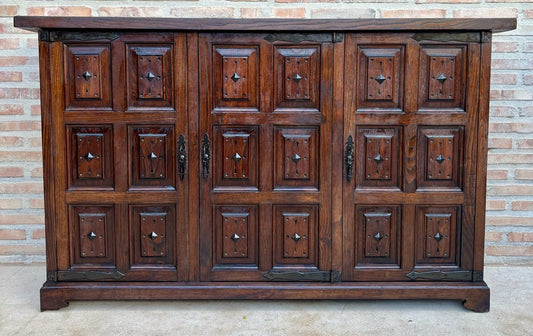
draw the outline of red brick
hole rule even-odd
[[[507,149],[512,148],[512,139],[508,138],[490,138],[489,141],[489,148],[503,148]]]
[[[523,85],[533,85],[533,75],[528,74],[523,76]]]
[[[488,163],[491,164],[505,164],[503,163],[517,164],[521,163],[530,164],[533,162],[533,154],[497,154],[489,153],[488,159]]]
[[[486,0],[487,3],[529,3],[532,1],[530,0]]]
[[[0,56],[0,66],[16,66],[25,65],[29,62],[29,57],[23,56]]]
[[[479,0],[416,0],[416,4],[433,3],[453,4],[470,3],[478,3],[481,1]]]
[[[31,7],[27,9],[28,15],[51,16],[92,16],[92,9],[88,7],[80,6],[59,6],[57,7]]]
[[[533,210],[533,201],[513,201],[512,204],[512,210],[519,211],[529,211]],[[533,225],[533,217],[532,219],[532,227]]]
[[[45,230],[43,229],[37,229],[32,232],[32,239],[44,239],[45,237]]]
[[[17,15],[18,13],[19,6],[9,5],[3,5],[1,6],[0,7],[0,16],[7,17],[9,17]]]
[[[9,162],[20,162],[18,161],[27,162],[38,162],[42,161],[42,153],[34,151],[0,151],[0,161]]]
[[[233,18],[235,12],[234,8],[224,7],[185,7],[181,8],[173,8],[169,11],[171,15],[177,17],[193,17],[200,18],[207,17]]]
[[[275,0],[275,2],[280,3],[327,3],[338,2],[338,0]],[[229,0],[232,1],[249,1],[247,0]],[[358,2],[360,1],[358,1],[351,0],[347,2]],[[360,2],[365,2],[366,1],[362,1]],[[263,1],[265,0],[261,0],[259,1]],[[259,0],[254,0],[257,1]],[[380,1],[375,1],[378,2]]]
[[[29,200],[30,208],[35,209],[43,209],[44,207],[44,199],[42,198],[38,198],[40,199],[31,199]]]
[[[490,83],[494,85],[515,85],[516,83],[517,76],[513,74],[493,74],[491,77],[491,81]]]
[[[491,90],[490,95],[490,100],[533,100],[533,93],[531,90],[521,89],[507,89],[503,90]]]
[[[501,17],[513,17],[511,18],[517,17],[518,12],[516,8],[505,8],[499,7],[497,8],[486,8],[464,9],[458,9],[453,11],[453,17],[458,18],[474,18],[478,17],[482,18]]]
[[[529,10],[524,10],[523,13],[525,18],[529,19],[533,18],[533,9],[527,9]]]
[[[389,10],[385,9],[381,11],[381,18],[416,18],[414,17],[422,18],[444,18],[446,14],[446,10],[442,9],[428,9],[424,10],[406,9],[405,10],[401,9],[393,9]]]
[[[528,256],[533,255],[533,246],[487,246],[486,251],[486,255],[501,256]]]
[[[22,74],[21,72],[11,71],[4,71],[0,72],[0,82],[21,82],[22,80]]]
[[[0,167],[0,177],[4,178],[7,177],[22,177],[24,176],[24,172],[22,167],[17,167],[4,166]]]
[[[518,141],[518,148],[521,149],[529,149],[533,148],[533,139],[523,139]]]
[[[521,107],[521,109],[519,115],[522,117],[533,117],[533,105],[531,106],[525,106]]]
[[[531,226],[532,222],[533,222],[533,218],[527,217],[522,217],[502,216],[488,216],[486,219],[486,224],[489,226]]]
[[[0,183],[0,194],[43,194],[43,185],[41,181],[41,183],[29,182],[17,182],[15,183]]]
[[[533,180],[533,169],[516,169],[515,172],[515,177],[516,179],[527,180]]]
[[[39,72],[30,72],[28,76],[25,77],[25,81],[38,82],[40,81],[40,76]]]
[[[491,64],[491,68],[494,70],[531,70],[529,69],[533,67],[533,61],[524,59],[492,59]]]
[[[41,137],[33,137],[28,139],[29,141],[30,147],[41,147],[42,145],[42,141]]]
[[[39,99],[40,97],[39,89],[23,88],[0,88],[0,98],[19,99]]]
[[[0,136],[0,146],[13,147],[20,147],[24,145],[24,140],[22,137],[10,136],[6,136],[4,137]]]
[[[44,245],[38,244],[40,245],[24,245],[19,244],[15,245],[0,245],[0,255],[45,255],[45,249]]]
[[[19,131],[34,130],[36,126],[35,123],[37,122],[29,121],[13,121],[9,122],[1,122],[0,125],[0,131]]]
[[[516,108],[507,106],[491,106],[490,111],[490,116],[493,117],[514,117],[515,114],[517,110]]]
[[[32,105],[31,108],[31,114],[32,116],[36,116],[41,115],[41,106],[39,105]]]
[[[533,52],[533,43],[525,43],[524,51],[527,52]]]
[[[23,204],[21,199],[17,199],[9,198],[7,199],[0,199],[0,209],[5,210],[14,210],[21,209]]]
[[[493,122],[495,123],[490,123],[489,130],[489,132],[498,133],[506,133],[510,132],[525,133],[532,133],[533,131],[533,123],[499,123]]]
[[[520,45],[516,42],[493,42],[492,45],[492,51],[495,53],[501,53],[514,52],[518,51],[518,45]]]
[[[487,178],[490,180],[506,180],[508,177],[508,171],[506,170],[488,170],[487,174]]]
[[[24,114],[24,111],[23,106],[19,105],[11,104],[0,104],[0,115],[20,115]]]
[[[525,233],[517,232],[512,232],[507,234],[507,238],[509,241],[516,242],[533,242],[533,233],[528,233],[530,232]]]
[[[44,224],[44,215],[17,214],[0,214],[0,224],[6,225],[21,224]]]
[[[513,196],[526,196],[533,195],[533,185],[529,186],[530,185],[505,185],[503,186],[489,186],[487,189],[487,194],[491,196],[502,196],[506,195]]]
[[[20,48],[20,41],[19,39],[11,38],[0,38],[0,50],[3,49],[16,49]]]
[[[486,209],[492,211],[501,210],[505,210],[506,202],[505,200],[492,200],[490,199],[486,201]]]
[[[274,8],[273,11],[274,16],[280,18],[304,18],[306,13],[305,8]]]
[[[490,231],[485,233],[485,239],[486,241],[497,242],[501,241],[503,234],[500,232],[490,232]]]
[[[162,16],[161,8],[155,7],[102,7],[98,9],[99,16],[112,16],[131,17],[135,17],[139,16],[143,17],[147,16],[156,17]]]
[[[374,18],[376,14],[375,9],[365,8],[322,8],[318,9],[311,9],[310,14],[311,18]]]
[[[0,240],[24,240],[26,237],[26,231],[24,230],[1,230],[0,228]]]
[[[43,169],[42,167],[38,167],[31,170],[31,177],[43,177]]]

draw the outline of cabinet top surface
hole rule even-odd
[[[120,17],[56,17],[34,16],[15,16],[14,21],[14,26],[31,30],[43,29],[124,30],[163,30],[206,31],[392,31],[413,30],[486,31],[501,32],[516,29],[516,18],[478,18],[456,19],[433,18],[421,19],[215,19],[183,18],[142,18]]]

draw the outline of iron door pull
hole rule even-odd
[[[205,133],[203,138],[201,150],[202,171],[202,175],[204,179],[207,179],[209,175],[210,155],[210,147],[209,138],[207,133]]]
[[[184,137],[181,133],[179,136],[178,143],[178,154],[177,152],[178,158],[178,171],[179,179],[183,181],[185,175],[186,165],[186,158],[185,141]]]
[[[345,176],[348,182],[350,182],[352,177],[353,177],[354,157],[354,145],[353,136],[349,135],[346,142],[345,151],[344,163],[345,165]]]

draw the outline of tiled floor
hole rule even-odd
[[[486,280],[492,292],[491,313],[475,313],[465,310],[458,301],[165,301],[71,302],[70,306],[57,311],[39,312],[39,289],[44,279],[45,270],[43,265],[19,266],[0,265],[0,330],[0,336],[15,335],[114,335],[189,335],[193,336],[254,335],[268,336],[273,335],[326,335],[330,336],[343,335],[485,335],[533,335],[533,267],[486,267]]]

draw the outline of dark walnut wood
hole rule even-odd
[[[15,17],[15,26],[40,29],[40,51],[48,279],[41,291],[41,310],[64,308],[70,300],[129,299],[462,299],[466,308],[476,311],[489,310],[489,289],[483,281],[483,242],[491,33],[515,28],[515,19],[265,20],[86,18]]]

